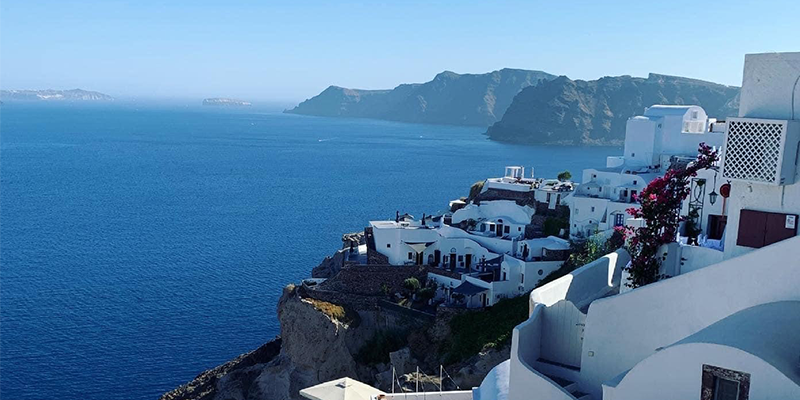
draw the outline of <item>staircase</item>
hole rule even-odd
[[[579,391],[577,383],[570,381],[566,379],[554,376],[543,374],[548,378],[560,386],[572,395],[575,399],[580,400],[593,400],[592,395]]]

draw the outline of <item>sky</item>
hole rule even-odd
[[[745,53],[800,50],[800,0],[730,1],[510,1],[333,1],[293,0],[287,1],[117,0],[0,0],[0,89],[62,89],[77,88],[100,91],[119,98],[174,98],[233,97],[256,101],[299,101],[317,94],[330,85],[369,89],[391,88],[399,84],[428,81],[443,70],[465,73],[482,73],[507,67],[540,70],[578,80],[618,75],[646,76],[650,72],[684,76],[739,86]]]

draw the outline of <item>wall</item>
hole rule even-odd
[[[603,400],[678,399],[699,399],[703,364],[711,365],[733,370],[751,373],[750,399],[800,399],[800,387],[764,360],[735,348],[715,344],[699,343],[693,343],[668,348],[645,360],[628,373],[614,390],[607,390]],[[665,378],[667,370],[669,375]]]
[[[626,132],[624,146],[624,152],[625,164],[631,166],[647,166],[657,164],[656,160],[657,156],[655,152],[655,145],[657,138],[656,134],[658,129],[660,138],[660,129],[657,128],[657,121],[646,117],[639,116],[628,119],[626,126]]]
[[[396,394],[389,393],[385,395],[384,399],[387,400],[471,400],[473,397],[473,392],[470,390],[463,390],[459,391],[446,391],[440,392],[432,391],[428,392],[406,393],[394,393]]]
[[[792,89],[800,73],[800,52],[793,53],[778,53],[746,54],[745,61],[739,111],[739,117],[769,118],[778,119],[792,119]],[[794,119],[800,119],[800,83],[795,89]]]
[[[552,305],[561,300],[568,300],[580,307],[605,294],[619,284],[621,276],[621,269],[631,258],[625,250],[620,249],[615,252],[604,256],[578,269],[567,275],[531,292],[531,308],[535,304]]]
[[[581,388],[600,398],[602,383],[629,369],[655,352],[657,348],[670,345],[736,312],[752,306],[769,302],[800,299],[800,278],[796,263],[786,261],[800,259],[800,238],[793,238],[727,261],[630,291],[620,295],[595,301],[590,306],[586,322],[581,368]],[[590,350],[594,356],[587,356]]]
[[[425,228],[383,228],[373,227],[373,234],[375,242],[376,250],[387,257],[390,263],[394,265],[402,265],[408,261],[407,256],[408,251],[413,251],[401,242],[433,242],[439,239],[439,235],[437,230]],[[390,243],[390,247],[386,246]]]
[[[510,382],[508,400],[530,400],[535,393],[536,398],[551,400],[575,400],[571,395],[557,384],[534,369],[532,365],[539,359],[540,344],[539,340],[541,336],[543,305],[539,304],[532,307],[530,318],[526,321],[514,328],[512,339],[510,374]],[[520,341],[524,337],[526,341]]]
[[[492,201],[482,201],[480,205],[470,204],[454,213],[452,217],[453,224],[469,219],[473,219],[477,220],[481,218],[494,219],[498,218],[509,219],[519,224],[525,224],[530,223],[531,218],[535,212],[532,208],[525,206],[519,206],[515,201],[507,200],[496,200]]]

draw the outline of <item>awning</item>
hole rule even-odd
[[[376,396],[384,393],[382,391],[351,378],[347,377],[326,382],[307,388],[300,390],[300,395],[311,400],[370,400],[372,396]]]
[[[454,293],[459,293],[467,296],[471,296],[488,290],[489,289],[474,284],[468,281],[465,281],[462,283],[453,290]]]
[[[429,245],[433,243],[434,242],[422,243],[409,243],[405,242],[405,244],[412,248],[415,252],[420,253],[424,252],[424,251]]]

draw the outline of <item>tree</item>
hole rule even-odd
[[[660,258],[657,252],[661,246],[674,241],[681,221],[680,210],[683,200],[689,195],[691,178],[697,175],[698,170],[712,168],[718,159],[718,153],[705,143],[700,143],[698,150],[698,155],[695,161],[681,169],[671,169],[663,176],[652,181],[637,197],[641,208],[630,208],[626,211],[635,218],[642,218],[646,225],[635,229],[619,226],[617,230],[623,233],[627,240],[627,245],[631,258],[630,266],[625,269],[629,272],[629,281],[627,285],[635,288],[655,282],[665,277],[660,274]]]
[[[560,181],[567,181],[571,179],[572,177],[571,173],[567,170],[565,170],[557,175],[557,179]]]
[[[410,277],[410,278],[405,279],[403,283],[403,287],[413,293],[420,289],[421,285],[418,279],[414,277]]]

